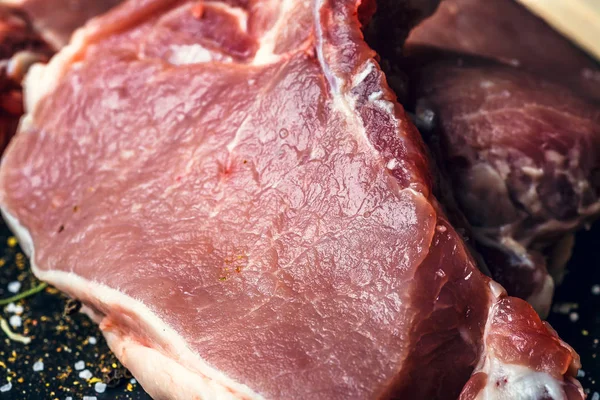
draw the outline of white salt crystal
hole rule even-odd
[[[21,287],[21,282],[17,281],[12,281],[14,282],[10,282],[7,287],[9,292],[14,293],[18,293]]]
[[[89,337],[88,340],[89,343],[93,345],[95,345],[97,343],[97,339],[94,337]]]
[[[83,379],[88,380],[92,378],[93,375],[87,368],[79,373],[79,377]]]
[[[76,370],[83,370],[85,367],[85,362],[82,360],[79,361],[74,364],[75,371]]]
[[[101,382],[97,382],[94,386],[94,390],[98,393],[104,393],[107,386],[106,384]]]
[[[10,303],[6,306],[5,311],[8,313],[22,314],[24,310],[23,306],[19,305],[15,305],[14,303]]]
[[[12,388],[12,384],[13,383],[9,382],[8,383],[0,387],[0,392],[7,392],[11,390]]]
[[[596,284],[597,285],[593,285],[591,289],[592,294],[597,295],[599,295],[600,293],[600,285]]]
[[[17,328],[22,326],[22,320],[20,316],[18,315],[12,315],[9,319],[9,323],[13,328]]]
[[[33,371],[37,372],[45,370],[44,369],[44,363],[42,361],[38,361],[33,364]]]

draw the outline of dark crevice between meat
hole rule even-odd
[[[16,131],[20,118],[24,111],[23,107],[22,80],[29,67],[34,63],[47,61],[53,52],[49,45],[34,31],[33,26],[26,13],[19,9],[4,5],[0,5],[0,152],[2,152]]]

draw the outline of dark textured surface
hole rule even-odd
[[[8,340],[3,333],[0,343],[0,386],[4,385],[9,377],[13,385],[11,391],[0,393],[2,399],[63,399],[72,395],[74,400],[87,396],[97,396],[98,400],[105,399],[150,399],[138,384],[131,384],[129,379],[123,379],[115,388],[107,388],[104,394],[95,393],[93,385],[78,377],[79,371],[74,371],[74,364],[81,360],[86,361],[86,367],[96,377],[106,382],[109,375],[122,369],[108,349],[97,327],[81,314],[63,317],[66,299],[51,288],[41,293],[19,302],[24,307],[22,327],[14,330],[32,337],[32,342],[28,346]],[[591,231],[579,233],[569,273],[557,293],[556,302],[550,321],[562,338],[573,346],[581,355],[584,375],[580,379],[584,387],[591,393],[600,390],[600,381],[596,381],[600,367],[599,347],[600,329],[600,286],[594,292],[594,285],[600,285],[600,254],[597,250],[600,239],[600,226],[596,225]],[[0,298],[10,297],[6,286],[17,279],[23,282],[22,291],[39,283],[32,277],[26,261],[18,247],[9,247],[10,233],[3,223],[0,227],[0,242],[3,247],[0,271]],[[33,372],[33,364],[40,359],[44,361],[44,371]],[[0,315],[7,320],[12,313],[5,312],[6,307],[1,307]],[[88,337],[96,337],[97,345],[89,344]]]
[[[579,379],[591,399],[593,392],[600,392],[600,228],[600,223],[596,223],[590,231],[580,232],[577,236],[574,254],[569,264],[568,272],[561,286],[557,288],[553,310],[548,320],[558,332],[562,339],[574,347],[581,357],[583,367],[579,375]]]

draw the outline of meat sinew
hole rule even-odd
[[[581,399],[584,394],[574,377],[579,358],[524,301],[506,296],[501,287],[480,273],[431,194],[427,160],[419,135],[388,87],[372,51],[362,39],[360,21],[367,22],[374,5],[340,0],[319,1],[189,2],[163,0],[134,0],[91,22],[46,67],[35,66],[28,76],[27,97],[29,113],[8,149],[0,170],[0,199],[4,216],[21,240],[36,275],[83,302],[87,313],[98,322],[111,348],[153,397],[180,399],[202,398],[361,399],[369,398],[438,399],[464,398]]]
[[[406,49],[412,63],[411,84],[415,112],[426,119],[433,119],[433,126],[423,128],[440,167],[449,180],[458,204],[472,226],[473,235],[495,279],[504,285],[509,293],[529,300],[543,316],[549,311],[554,285],[551,276],[560,281],[573,244],[573,232],[594,220],[600,213],[600,68],[546,25],[510,0],[446,0],[433,17],[411,33]],[[476,58],[471,54],[481,54],[494,59]],[[465,52],[472,55],[451,53],[445,50]]]

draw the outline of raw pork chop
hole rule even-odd
[[[462,391],[462,398],[583,399],[583,392],[574,377],[579,359],[524,301],[506,296],[502,288],[480,273],[431,194],[428,165],[419,135],[390,90],[370,48],[363,42],[360,21],[367,22],[374,5],[340,0],[319,1],[191,2],[160,0],[134,0],[93,21],[45,67],[34,67],[28,77],[28,113],[0,168],[0,197],[3,213],[31,257],[34,274],[85,303],[87,312],[98,322],[111,348],[153,397],[175,399],[214,398],[348,399],[352,398],[455,399]]]
[[[560,282],[573,242],[572,232],[591,222],[600,212],[600,73],[595,64],[546,25],[510,0],[479,1],[471,0],[446,0],[431,19],[420,25],[410,36],[407,47],[412,63],[412,96],[417,114],[430,119],[435,115],[434,127],[422,127],[428,137],[441,169],[451,181],[456,200],[472,226],[473,235],[495,279],[504,285],[510,294],[528,299],[543,316],[549,311],[554,285],[549,273]],[[422,48],[423,45],[495,57],[494,61]]]
[[[25,73],[31,64],[38,61],[47,61],[52,52],[47,44],[35,33],[29,20],[25,14],[11,7],[0,5],[0,154],[16,131],[19,119],[23,113],[23,103],[21,83]]]

